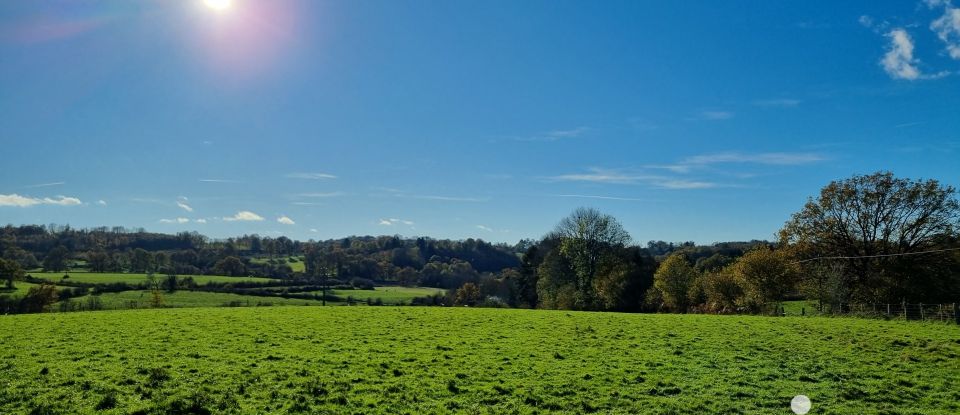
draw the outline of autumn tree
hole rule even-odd
[[[458,288],[455,294],[454,301],[455,305],[460,305],[473,306],[477,304],[481,301],[481,294],[478,286],[472,282],[468,282]]]
[[[930,298],[948,297],[960,291],[947,269],[955,266],[949,253],[915,254],[956,246],[957,231],[960,226],[960,207],[954,187],[941,185],[937,180],[915,180],[895,177],[891,172],[878,172],[832,182],[823,188],[818,197],[809,200],[801,211],[795,213],[780,232],[781,242],[791,245],[801,259],[832,258],[843,263],[843,271],[851,299],[874,301],[924,300]],[[943,264],[942,268],[917,270],[933,264]]]
[[[680,312],[685,312],[689,305],[689,299],[688,295],[693,284],[698,275],[696,271],[690,264],[682,253],[674,253],[665,259],[660,265],[654,275],[654,289],[658,291],[664,305],[672,310]]]
[[[763,309],[782,301],[785,295],[793,291],[800,274],[800,269],[797,263],[786,249],[773,249],[769,247],[760,246],[748,252],[731,266],[731,271],[739,284],[743,288],[744,294],[741,300],[742,305],[755,309]]]

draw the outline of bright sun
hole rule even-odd
[[[216,10],[224,10],[228,9],[232,6],[233,0],[204,0],[204,3],[210,8]]]

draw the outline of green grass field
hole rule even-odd
[[[80,283],[96,284],[121,283],[137,284],[142,283],[147,281],[147,274],[129,273],[98,273],[78,272],[73,271],[64,273],[30,273],[33,277],[46,280],[53,282],[68,281]],[[191,275],[190,277],[198,284],[202,285],[211,282],[223,283],[252,282],[267,283],[276,281],[268,278],[247,277],[213,276],[207,275]],[[155,278],[162,280],[166,276],[161,274],[155,274]],[[63,279],[64,274],[69,275],[68,279]],[[187,276],[177,276],[182,278]]]
[[[0,413],[145,413],[379,413],[384,414],[487,413],[734,414],[738,413],[789,414],[789,400],[799,393],[811,397],[814,414],[957,414],[960,410],[960,328],[954,325],[837,318],[786,318],[692,315],[649,315],[498,309],[390,307],[273,307],[139,310],[0,316]]]
[[[36,285],[36,284],[29,283],[21,281],[16,281],[15,284],[14,289],[12,290],[4,288],[0,288],[0,296],[22,297],[28,292],[30,288]]]
[[[377,287],[373,290],[333,290],[332,294],[345,299],[350,296],[359,301],[363,301],[380,298],[386,304],[396,304],[402,301],[409,303],[413,298],[422,297],[438,294],[442,294],[445,290],[439,288],[419,287],[382,286]]]
[[[241,306],[254,306],[267,303],[271,305],[320,305],[321,301],[294,299],[288,299],[277,297],[267,297],[226,293],[218,293],[180,290],[173,293],[162,292],[163,303],[165,307],[219,307],[231,302],[239,302]],[[149,308],[152,296],[150,291],[123,291],[125,292],[99,294],[99,297],[104,309]],[[81,302],[88,300],[86,296],[73,299],[71,300]]]
[[[305,271],[305,265],[303,261],[304,257],[285,257],[280,259],[287,261],[286,264],[290,266],[293,272],[299,272],[301,273]],[[270,258],[252,258],[251,262],[259,264],[264,264],[268,262]],[[296,262],[290,262],[289,259],[294,259]]]

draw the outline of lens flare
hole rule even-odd
[[[221,10],[225,10],[229,9],[232,5],[232,0],[204,0],[205,5],[210,8],[216,10],[220,11]]]

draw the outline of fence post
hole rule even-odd
[[[906,302],[904,301],[902,301],[902,307],[904,319],[906,320],[908,319],[907,317]]]
[[[953,302],[953,312],[956,324],[960,325],[960,303],[955,302],[954,304]]]
[[[920,311],[921,321],[925,320],[924,319],[924,316],[923,303],[919,303]]]
[[[889,302],[886,306],[887,312],[886,311],[887,316],[890,316],[891,312],[891,308]]]

